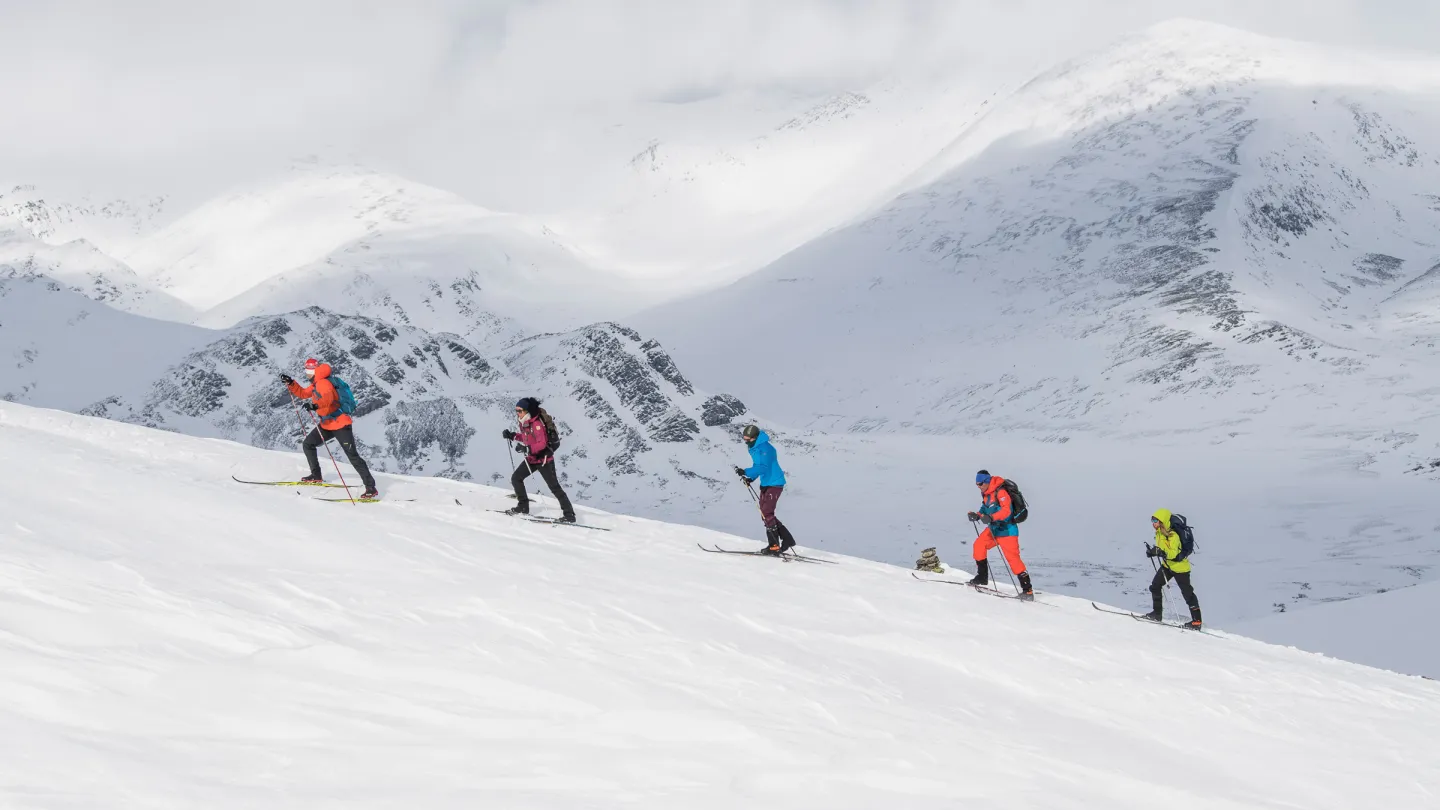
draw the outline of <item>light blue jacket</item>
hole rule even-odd
[[[766,432],[760,431],[753,445],[748,448],[753,463],[751,467],[745,470],[746,477],[757,480],[762,487],[783,487],[786,481],[783,471],[778,463],[776,451]]]

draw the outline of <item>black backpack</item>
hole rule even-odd
[[[1187,519],[1182,515],[1172,513],[1170,521],[1170,529],[1179,536],[1181,543],[1181,551],[1171,562],[1178,562],[1184,560],[1197,551],[1192,527],[1188,523]]]
[[[546,431],[547,439],[547,450],[552,454],[560,447],[560,435],[557,427],[552,417],[541,407],[540,415]]]
[[[1005,478],[1001,487],[1011,496],[1012,508],[1012,514],[1008,521],[1017,524],[1025,522],[1028,517],[1028,506],[1024,497],[1015,481]]]

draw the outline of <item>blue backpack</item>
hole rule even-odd
[[[329,380],[335,388],[339,402],[340,413],[353,416],[356,410],[356,401],[350,388],[344,380],[335,376],[330,376]]]

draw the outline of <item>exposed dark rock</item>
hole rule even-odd
[[[727,394],[719,394],[708,398],[702,406],[702,422],[707,426],[716,427],[730,424],[734,419],[745,414],[747,410],[745,405],[737,398]]]

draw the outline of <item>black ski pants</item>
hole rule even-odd
[[[376,489],[375,481],[365,461],[359,454],[354,441],[352,426],[348,425],[336,430],[328,430],[316,426],[304,440],[303,448],[312,476],[320,477],[322,475],[318,457],[318,447],[333,437],[337,440],[350,463],[360,476],[366,489]]]
[[[1183,598],[1190,612],[1192,621],[1201,621],[1201,610],[1191,582],[1191,572],[1176,573],[1161,565],[1150,585],[1153,608],[1158,613],[1162,611],[1163,605],[1163,596],[1162,591],[1168,581],[1173,580],[1178,584]]]
[[[523,460],[512,475],[512,482],[517,500],[517,506],[524,511],[528,511],[528,495],[525,488],[525,480],[534,472],[539,472],[553,495],[559,503],[563,516],[570,519],[575,517],[573,507],[558,479],[558,468],[552,456],[543,463],[534,465]]]

